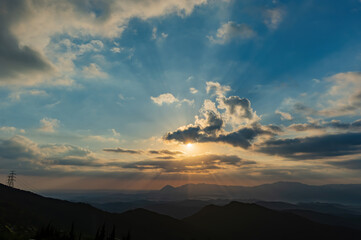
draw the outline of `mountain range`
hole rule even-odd
[[[309,185],[296,182],[278,182],[270,184],[265,184],[257,186],[229,186],[210,184],[188,184],[176,187],[168,185],[159,190],[135,192],[124,191],[90,192],[84,192],[78,193],[44,192],[40,194],[52,197],[60,198],[73,201],[79,201],[93,203],[126,202],[143,201],[179,201],[192,199],[195,200],[213,200],[220,199],[248,201],[278,201],[294,203],[303,202],[315,202],[334,203],[354,205],[360,205],[361,201],[361,184],[344,184],[314,185]]]
[[[361,231],[347,227],[339,226],[333,226],[316,222],[291,212],[273,210],[253,203],[242,203],[233,201],[223,206],[209,205],[203,207],[192,215],[182,219],[175,218],[140,208],[120,213],[110,213],[83,203],[77,203],[45,197],[29,192],[0,185],[0,239],[11,239],[3,237],[16,234],[19,229],[28,229],[29,235],[36,230],[51,223],[58,228],[66,231],[73,227],[78,235],[82,234],[83,239],[95,239],[91,237],[97,234],[97,230],[102,226],[109,232],[114,228],[118,239],[134,239],[165,239],[170,240],[185,239],[208,239],[212,240],[257,239],[359,239]]]

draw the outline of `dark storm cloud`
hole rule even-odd
[[[360,170],[361,168],[361,161],[360,159],[356,159],[356,160],[336,161],[328,161],[327,163],[334,166],[349,169]]]
[[[43,145],[38,145],[27,138],[20,136],[16,136],[6,140],[0,140],[0,169],[16,169],[20,172],[25,174],[39,174],[39,172],[67,171],[64,169],[53,169],[53,167],[60,166],[78,166],[82,167],[89,166],[101,166],[101,164],[97,163],[98,159],[94,158],[89,150],[74,146],[68,145],[51,144]]]
[[[237,147],[241,147],[246,149],[251,146],[255,138],[262,135],[268,135],[273,137],[274,133],[268,130],[263,130],[260,126],[256,125],[255,126],[243,128],[237,131],[226,134],[222,134],[217,137],[213,139],[209,139],[215,142],[220,142],[230,144],[233,146]]]
[[[206,138],[206,135],[201,133],[201,127],[199,126],[190,126],[183,129],[175,130],[177,131],[167,133],[164,138],[166,140],[175,140],[183,143],[194,142],[199,142],[201,138]]]
[[[122,168],[128,168],[142,170],[162,170],[166,172],[202,172],[214,169],[221,169],[227,167],[239,167],[243,165],[255,164],[255,161],[245,161],[237,156],[233,155],[221,155],[212,154],[208,155],[202,155],[187,157],[181,159],[175,160],[165,160],[161,161],[155,160],[149,160],[141,161],[130,163],[125,163]]]
[[[248,127],[244,127],[236,131],[224,134],[220,134],[217,136],[211,136],[207,134],[198,126],[191,126],[187,128],[178,130],[177,131],[168,133],[163,139],[170,140],[175,140],[183,143],[192,142],[219,142],[229,144],[233,146],[245,148],[245,149],[251,146],[255,138],[262,135],[274,136],[276,134],[270,128],[264,127],[258,124],[254,124]]]
[[[205,100],[204,104],[200,110],[201,115],[196,117],[195,123],[190,125],[181,127],[175,131],[166,133],[163,139],[169,141],[174,140],[182,143],[199,142],[197,143],[216,142],[228,144],[236,147],[240,147],[246,149],[253,145],[259,136],[264,136],[272,137],[283,131],[281,127],[274,125],[270,125],[266,126],[259,123],[259,118],[251,107],[251,102],[247,99],[236,96],[224,97],[225,92],[230,91],[229,87],[220,85],[219,83],[211,82],[207,82],[207,92],[212,90],[216,92],[218,105],[210,100]],[[230,126],[231,132],[225,129]]]
[[[318,123],[304,123],[302,124],[293,124],[288,127],[290,129],[297,131],[305,131],[312,130],[322,129],[326,128]]]
[[[361,129],[361,119],[360,119],[350,123],[343,123],[340,121],[333,120],[325,125],[334,128],[349,130],[356,130]]]
[[[321,122],[315,122],[299,124],[293,124],[288,127],[290,129],[298,131],[302,131],[313,130],[331,128],[331,129],[348,130],[357,130],[361,129],[361,119],[360,119],[350,123],[344,123],[338,120],[333,120],[329,122],[325,122],[319,123]]]
[[[338,134],[318,136],[302,138],[270,140],[267,141],[261,145],[257,151],[272,155],[277,155],[285,157],[292,159],[320,159],[328,157],[340,156],[345,155],[351,155],[361,153],[361,133],[341,133],[343,134]]]
[[[160,156],[156,157],[156,159],[163,160],[168,160],[175,159],[175,157],[171,156]]]
[[[117,148],[105,148],[107,149],[103,149],[103,151],[110,152],[122,153],[133,154],[140,154],[144,151],[140,150],[133,150],[129,149]]]
[[[177,155],[184,154],[184,152],[180,151],[169,150],[163,149],[161,150],[149,150],[148,153],[150,154],[161,155],[165,154],[163,155]]]
[[[206,115],[207,117],[207,125],[203,130],[205,133],[210,134],[214,134],[218,132],[218,131],[222,129],[223,125],[223,121],[220,116],[219,116],[215,113],[212,111],[207,111]]]
[[[55,165],[60,166],[73,166],[88,167],[86,166],[93,167],[101,167],[105,165],[95,161],[86,161],[84,159],[70,158],[53,158],[48,160],[47,160],[46,164],[49,164],[55,166]],[[91,159],[94,160],[96,159]]]
[[[31,144],[32,143],[26,140],[28,139],[18,136],[17,136],[10,139],[4,140],[0,140],[0,159],[12,161],[13,160],[15,161],[19,159],[31,159],[36,158],[40,156],[40,154],[35,147],[35,146]]]
[[[36,71],[45,72],[43,71],[48,71],[52,68],[49,63],[39,53],[27,46],[21,46],[19,40],[13,34],[10,28],[13,24],[26,16],[28,11],[26,1],[1,0],[0,3],[0,81],[3,79],[8,79],[15,76],[19,73],[30,73]]]

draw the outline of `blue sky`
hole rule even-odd
[[[189,182],[203,182],[242,185],[248,185],[284,180],[318,184],[335,183],[360,183],[361,127],[360,117],[361,111],[361,29],[358,24],[361,19],[361,2],[357,0],[337,1],[241,1],[230,0],[218,1],[196,0],[109,1],[93,0],[39,2],[30,0],[15,2],[5,0],[0,5],[0,45],[0,139],[0,170],[3,175],[13,169],[26,179],[48,180],[49,184],[42,184],[40,188],[90,188],[79,178],[100,183],[95,188],[101,188],[110,182],[114,183],[114,188],[128,188],[131,181],[133,188],[157,188],[168,183],[177,185]],[[78,184],[66,185],[73,181]]]

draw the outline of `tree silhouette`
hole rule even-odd
[[[69,240],[75,240],[75,234],[74,225],[74,221],[71,226],[71,229],[69,233]]]
[[[110,237],[108,237],[108,240],[115,240],[115,225],[113,225],[113,227]]]

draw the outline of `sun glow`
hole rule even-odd
[[[193,147],[193,144],[192,143],[188,143],[187,145],[186,143],[187,148],[189,149]]]

